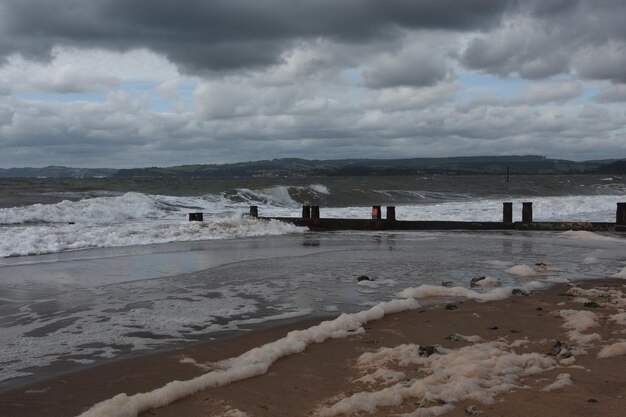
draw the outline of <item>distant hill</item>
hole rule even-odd
[[[548,158],[534,155],[522,156],[488,156],[466,157],[397,159],[356,159],[334,160],[310,160],[290,158],[216,165],[188,165],[163,168],[153,167],[149,168],[121,169],[114,175],[124,177],[279,177],[336,176],[401,175],[427,175],[431,174],[454,175],[480,174],[485,175],[506,173],[508,167],[510,174],[570,174],[593,173],[607,161],[598,161],[578,162]]]
[[[607,164],[603,165],[598,168],[598,173],[615,174],[626,174],[626,160],[620,160]]]
[[[625,174],[626,160],[603,160],[578,162],[533,155],[487,156],[434,158],[313,160],[290,158],[223,164],[205,164],[125,169],[117,169],[97,168],[93,169],[52,166],[41,168],[20,168],[0,169],[0,177],[46,177],[50,178],[65,177],[87,178],[92,177],[133,177],[156,178],[179,177],[186,178],[291,177],[348,176],[435,175],[502,175],[509,171],[511,175],[530,174]]]
[[[58,166],[50,166],[42,168],[32,168],[28,167],[24,168],[18,168],[0,169],[0,177],[23,177],[30,178],[45,177],[49,178],[68,177],[80,178],[97,177],[109,177],[118,171],[116,169],[98,168],[74,168]]]

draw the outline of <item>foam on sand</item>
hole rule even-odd
[[[506,287],[496,288],[487,292],[479,292],[469,289],[461,287],[448,287],[429,285],[421,285],[420,287],[408,288],[399,293],[399,296],[405,298],[413,298],[417,299],[435,297],[461,297],[471,299],[482,302],[491,301],[502,300],[511,296],[516,287]],[[523,286],[522,289],[531,290],[540,288],[544,285],[534,281]]]
[[[626,298],[623,292],[615,289],[599,288],[583,289],[579,287],[572,287],[567,292],[568,295],[572,295],[578,297],[574,300],[581,303],[586,303],[592,300],[602,306],[611,306],[621,308],[626,307]]]
[[[328,339],[346,337],[362,329],[363,325],[370,321],[379,319],[388,314],[417,308],[421,305],[414,298],[380,303],[368,310],[352,314],[343,314],[333,320],[323,322],[305,330],[289,332],[285,337],[244,353],[238,357],[229,359],[216,364],[218,369],[186,381],[174,381],[152,391],[129,396],[123,393],[95,405],[80,416],[83,417],[129,417],[136,416],[142,411],[163,406],[207,388],[221,386],[240,380],[263,374],[279,358],[304,351],[307,346],[314,343],[320,343]]]
[[[512,295],[513,287],[499,288],[483,293],[459,287],[450,288],[426,285],[408,289],[400,293],[403,298],[381,303],[367,310],[351,314],[343,314],[333,320],[324,322],[305,330],[289,332],[286,337],[251,350],[237,357],[225,360],[215,364],[215,369],[191,380],[183,381],[173,381],[150,392],[129,396],[123,393],[97,404],[80,416],[83,417],[126,417],[135,416],[148,409],[163,406],[207,388],[221,386],[237,381],[266,373],[270,366],[279,358],[304,351],[307,346],[313,343],[321,343],[328,339],[345,337],[364,332],[362,326],[370,321],[380,319],[384,315],[421,307],[416,298],[439,296],[459,296],[483,301],[500,300]],[[542,285],[534,282],[525,285],[535,288]]]
[[[556,359],[540,353],[515,353],[511,345],[500,341],[472,345],[458,349],[450,350],[438,347],[434,354],[427,356],[422,353],[419,345],[403,345],[393,348],[383,348],[375,352],[363,354],[358,361],[359,366],[367,370],[378,369],[382,364],[419,369],[421,375],[411,380],[375,391],[361,392],[349,396],[319,411],[320,416],[348,415],[359,412],[373,413],[380,407],[397,406],[408,400],[420,402],[419,414],[411,413],[405,415],[435,415],[440,409],[434,409],[433,404],[440,408],[443,403],[449,412],[460,401],[479,401],[486,404],[494,403],[496,395],[518,387],[518,381],[524,377],[538,374],[556,367]]]
[[[554,382],[543,388],[542,391],[552,391],[552,390],[564,388],[565,386],[572,385],[573,383],[571,379],[570,374],[566,373],[562,373],[564,374],[559,374]]]
[[[597,355],[598,358],[607,358],[619,356],[626,355],[626,341],[622,341],[604,347]]]
[[[597,333],[585,334],[583,332],[593,327],[598,326],[598,321],[599,317],[593,312],[584,310],[560,310],[559,315],[566,320],[562,327],[569,330],[567,333],[568,338],[573,342],[579,345],[587,345],[594,341],[601,340],[601,336]]]

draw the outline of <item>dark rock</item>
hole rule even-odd
[[[529,293],[526,291],[519,288],[515,288],[514,290],[513,288],[512,294],[515,295],[529,296]]]
[[[567,344],[561,342],[557,340],[553,346],[551,350],[550,355],[555,357],[559,359],[562,359],[567,358],[572,356],[571,348],[572,347]]]
[[[541,307],[538,307],[537,306],[536,311],[542,311],[545,310]]]
[[[419,346],[418,353],[418,355],[424,357],[428,357],[434,354],[439,352],[436,345],[432,345],[430,346]]]
[[[362,275],[357,278],[357,282],[366,281],[372,281],[374,280],[365,275]]]
[[[487,328],[490,330],[497,330],[500,328],[497,326],[491,326]]]
[[[458,308],[456,304],[452,303],[448,303],[450,304],[446,304],[445,309],[448,310],[456,310]]]
[[[479,411],[475,405],[473,405],[466,407],[464,410],[467,415],[473,416],[482,413],[480,410]]]
[[[470,286],[472,287],[476,287],[479,286],[479,282],[485,279],[486,277],[487,276],[482,276],[480,277],[472,278],[470,282]]]
[[[594,301],[589,301],[591,302],[586,302],[582,305],[584,305],[584,307],[595,308],[601,307],[601,305]]]
[[[598,403],[598,400],[594,399],[595,398],[591,398],[586,401],[589,403]]]

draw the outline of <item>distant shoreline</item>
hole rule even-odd
[[[527,175],[582,174],[626,174],[626,160],[613,159],[605,160],[575,161],[547,158],[543,156],[531,155],[513,156],[484,156],[437,158],[379,159],[312,160],[293,158],[223,164],[201,164],[164,167],[151,167],[122,169],[100,168],[77,168],[58,166],[51,166],[39,168],[16,168],[0,169],[0,178],[104,178],[108,177],[141,178],[167,177],[176,178],[218,178],[259,177],[264,178],[297,177],[305,178],[312,177],[379,176],[436,175]]]

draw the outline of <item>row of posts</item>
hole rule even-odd
[[[314,206],[304,205],[302,208],[302,219],[320,219],[320,206]],[[522,202],[522,223],[533,223],[533,211],[532,202]],[[513,202],[503,202],[503,223],[513,224]],[[617,203],[616,218],[616,224],[621,225],[626,225],[626,202]],[[382,219],[382,215],[381,206],[372,206],[372,220],[378,220]],[[386,220],[396,220],[396,215],[395,206],[387,206]],[[203,221],[203,213],[189,213],[189,221]],[[258,206],[250,206],[250,216],[258,219]]]
[[[522,223],[531,223],[533,220],[533,213],[532,202],[522,202]],[[503,202],[503,223],[509,224],[513,223],[513,202]]]

